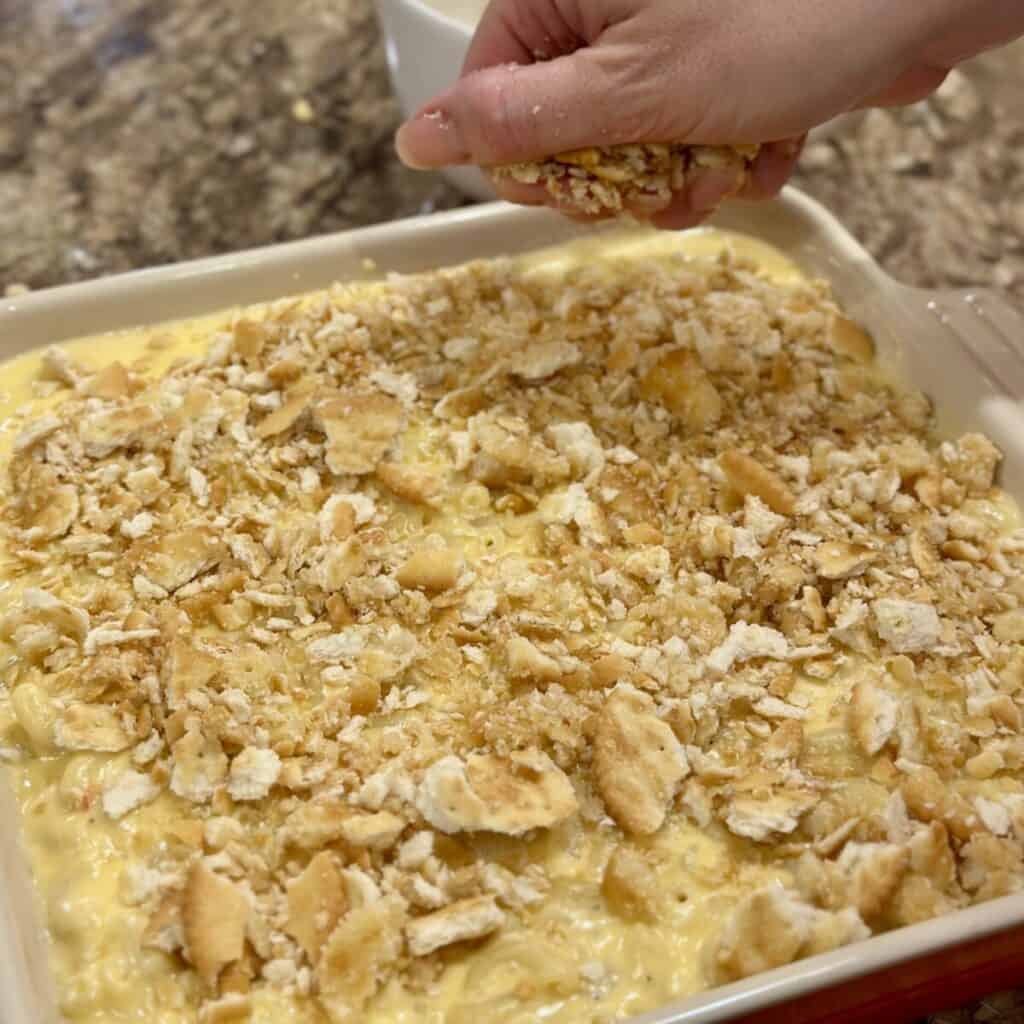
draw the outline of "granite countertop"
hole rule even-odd
[[[369,0],[0,0],[0,286],[42,287],[295,238],[461,204],[464,199],[438,177],[407,171],[395,160],[390,140],[398,119]],[[796,182],[830,206],[893,275],[919,286],[992,286],[1024,303],[1024,52],[1022,43],[974,62],[951,79],[936,98],[913,109],[852,115],[817,135],[808,148]],[[1024,1024],[1024,993],[994,996],[985,1003],[941,1016],[944,1023]]]
[[[33,288],[320,233],[462,203],[462,197],[437,177],[407,171],[395,160],[390,141],[398,117],[369,0],[0,0],[0,287],[20,282]],[[1024,44],[972,63],[966,75],[955,75],[937,98],[912,110],[852,115],[817,138],[806,154],[797,183],[828,204],[894,275],[916,285],[992,285],[1024,302],[1024,119],[1018,114],[1024,82]]]

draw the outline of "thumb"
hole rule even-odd
[[[396,140],[399,156],[409,166],[422,169],[466,163],[490,166],[531,160],[591,145],[609,145],[643,138],[650,130],[642,110],[632,109],[628,91],[615,86],[620,76],[615,69],[629,64],[610,47],[582,49],[549,61],[525,65],[503,65],[470,72],[400,128]]]

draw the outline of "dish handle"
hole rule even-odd
[[[930,291],[907,288],[905,293],[923,306],[943,334],[950,335],[975,363],[997,392],[1015,402],[1024,401],[1024,314],[999,292],[986,289],[971,289]]]

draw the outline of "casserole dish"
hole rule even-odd
[[[372,228],[353,233],[49,292],[6,302],[0,320],[0,339],[5,357],[54,341],[142,323],[189,316],[328,285],[332,280],[370,276],[367,259],[388,270],[410,271],[502,253],[520,253],[571,238],[580,232],[550,214],[489,207]],[[1016,397],[1024,387],[1024,366],[1013,345],[1021,324],[996,296],[928,293],[904,288],[889,280],[829,215],[792,190],[776,205],[722,211],[717,226],[754,235],[784,250],[809,274],[828,277],[845,309],[872,328],[883,356],[936,400],[944,415],[943,428],[983,428],[1006,452],[1004,484],[1010,493],[1020,493],[1024,463],[1019,447],[1020,413]],[[871,940],[724,988],[644,1018],[650,1022],[727,1020],[777,1012],[777,1019],[850,1019],[878,1012],[876,993],[890,1000],[902,992],[900,1010],[886,1003],[888,1019],[898,1019],[987,991],[1019,979],[1024,928],[1024,898],[1017,895]],[[13,827],[6,829],[3,856],[4,878],[11,894],[4,904],[3,941],[15,954],[2,967],[3,1020],[15,1023],[53,1019],[39,934],[32,922],[24,877],[19,866]]]

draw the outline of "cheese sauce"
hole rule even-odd
[[[557,880],[555,891],[526,930],[507,929],[500,939],[448,970],[437,995],[411,996],[394,983],[381,994],[366,1024],[463,1024],[486,1019],[514,1022],[591,1020],[640,1012],[702,988],[698,949],[717,922],[720,910],[763,879],[729,880],[728,840],[709,838],[694,826],[678,822],[651,841],[670,866],[665,875],[671,912],[656,926],[620,923],[603,911],[597,886],[612,837],[576,836],[587,847],[584,858],[558,857],[561,834],[550,837],[550,852],[537,849]],[[96,802],[87,814],[77,813],[84,793],[100,791],[128,765],[128,756],[83,753],[8,763],[6,771],[21,810],[23,836],[49,935],[61,1010],[69,1019],[93,1024],[136,1021],[152,1024],[181,1024],[192,1019],[196,986],[180,971],[170,972],[166,955],[140,947],[146,917],[125,904],[126,873],[181,820],[181,803],[166,795],[117,822],[107,819]],[[86,338],[62,345],[80,364],[97,369],[116,360],[153,379],[175,362],[201,353],[232,316],[227,312],[195,320]],[[574,243],[532,256],[529,263],[543,274],[602,256],[656,255],[682,248],[695,257],[711,258],[726,247],[757,262],[779,280],[794,280],[800,272],[781,254],[756,240],[700,230],[681,237],[652,239],[648,235]],[[0,378],[0,456],[6,465],[13,441],[26,418],[35,418],[60,401],[61,393],[40,396],[41,354],[29,353],[4,364]],[[269,1024],[321,1021],[323,1013],[310,1001],[285,997],[268,988],[257,994],[252,1020]],[[51,714],[42,699],[34,706],[23,696],[18,715],[0,692],[0,745],[7,746],[26,728],[43,737],[52,727]],[[0,613],[12,605],[20,587],[8,578],[0,595]],[[576,994],[582,976],[597,996]],[[462,536],[467,555],[472,556],[475,537]],[[508,545],[504,531],[490,531]]]
[[[600,893],[600,873],[616,840],[614,828],[583,830],[575,820],[533,842],[530,855],[544,865],[554,887],[539,906],[475,951],[455,956],[430,994],[411,993],[392,980],[361,1019],[368,1024],[453,1024],[606,1021],[647,1011],[705,988],[701,948],[743,896],[785,873],[774,863],[752,861],[748,852],[741,872],[730,849],[738,841],[722,828],[705,829],[675,817],[645,844],[659,868],[665,910],[656,924],[627,923],[608,913]],[[183,1024],[194,1020],[198,983],[192,974],[172,968],[166,955],[140,946],[146,917],[130,905],[132,891],[147,887],[139,867],[145,855],[185,821],[182,802],[166,794],[115,823],[104,816],[97,800],[87,801],[130,764],[129,756],[86,753],[22,757],[26,737],[46,746],[53,720],[44,695],[20,694],[17,706],[0,690],[0,744],[9,760],[6,771],[20,807],[23,838],[41,899],[62,1013],[69,1020],[94,1024]],[[198,354],[231,316],[221,316],[88,338],[64,346],[82,364],[98,367],[117,360],[152,379],[177,360]],[[799,270],[781,254],[755,241],[708,230],[680,236],[578,243],[534,257],[531,264],[541,274],[600,256],[656,255],[682,248],[696,257],[713,257],[727,247],[754,261],[776,281],[798,281]],[[61,400],[60,393],[40,394],[40,356],[33,352],[3,366],[0,411],[0,456],[6,464],[12,443],[27,416],[35,417]],[[252,1020],[265,1024],[314,1024],[325,1019],[313,1001],[262,987],[254,990]],[[835,727],[837,684],[803,678],[796,688],[811,714],[804,724],[809,737]],[[470,558],[476,540],[456,509],[431,528],[456,537]],[[517,540],[498,528],[491,533],[510,552],[539,557],[529,535]],[[485,4],[452,0],[432,5],[470,22]],[[8,575],[0,594],[0,611],[8,610],[21,587]],[[1009,528],[1017,523],[1016,507],[1009,501],[989,508]],[[427,455],[435,439],[410,432],[403,441]]]

